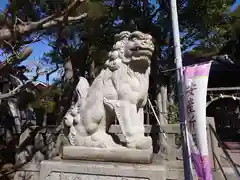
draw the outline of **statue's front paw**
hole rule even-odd
[[[142,137],[144,138],[139,138],[134,141],[130,143],[127,143],[127,147],[129,148],[142,149],[151,149],[152,147],[152,141],[151,137]]]
[[[96,143],[98,145],[94,147],[97,147],[104,148],[115,147],[119,147],[119,145],[115,143],[111,136],[108,134],[104,132],[98,131],[100,132],[97,132],[91,136],[92,141]]]
[[[106,148],[106,146],[103,142],[99,141],[95,141],[91,139],[92,140],[90,140],[86,142],[85,142],[84,146],[89,147],[95,147],[102,148]]]

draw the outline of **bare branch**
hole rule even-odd
[[[23,83],[20,79],[15,76],[14,76],[11,74],[9,74],[10,78],[14,79],[12,80],[15,81],[18,86],[24,85],[23,84]]]
[[[41,29],[45,29],[53,27],[63,22],[64,17],[60,17],[45,23],[40,26],[39,27],[39,22],[33,22],[29,24],[25,25],[18,25],[16,28],[16,30],[19,34],[24,35],[32,33],[34,31]],[[12,32],[11,30],[7,28],[2,28],[4,29],[0,29],[0,42],[5,40],[9,40],[13,38]],[[68,17],[68,22],[73,24],[87,17],[87,13],[85,13],[75,17]]]
[[[14,54],[7,59],[2,63],[0,65],[0,73],[1,75],[9,71],[7,70],[14,65],[21,62],[27,58],[32,54],[32,48],[28,47],[26,47],[23,51],[17,54]]]
[[[31,44],[37,42],[41,41],[41,39],[40,39],[43,35],[45,33],[41,33],[39,34],[35,37],[34,38],[34,39],[23,41],[20,43],[23,45]]]
[[[65,19],[66,18],[69,23],[75,23],[87,17],[87,13],[84,13],[78,16],[74,17],[66,17],[67,14],[79,5],[85,1],[86,0],[75,0],[72,4],[68,6],[68,8],[61,13],[56,13],[45,18],[36,22],[21,22],[21,24],[16,25],[14,29],[15,29],[15,32],[12,32],[12,30],[6,27],[1,29],[0,30],[0,42],[4,41],[5,40],[7,41],[13,38],[14,34],[24,35],[29,34],[37,30],[45,29],[53,27],[63,22]]]
[[[43,19],[38,22],[38,26],[41,26],[46,23],[57,18],[57,17],[64,16],[69,12],[75,8],[79,5],[85,1],[83,0],[75,0],[74,2],[69,5],[67,9],[60,13],[56,13]]]
[[[11,47],[13,53],[17,56],[17,52],[15,52],[15,44],[13,47],[12,44],[5,40],[4,41],[7,45]]]
[[[9,98],[16,95],[18,93],[25,89],[26,89],[26,88],[29,84],[30,83],[36,80],[42,73],[40,70],[40,67],[37,67],[36,74],[32,79],[28,80],[24,83],[18,78],[15,76],[10,74],[8,75],[18,83],[15,83],[19,85],[18,86],[12,90],[10,90],[10,92],[4,94],[0,94],[0,100],[4,99]]]
[[[16,20],[20,22],[21,24],[26,25],[26,22],[25,22],[19,18],[17,16]]]
[[[152,20],[157,14],[161,9],[162,8],[158,8],[150,17],[149,19],[152,21]]]
[[[27,82],[23,84],[23,83],[18,86],[14,89],[9,92],[4,94],[0,94],[0,100],[12,97],[13,96],[20,92],[20,91],[26,87],[26,85],[28,85],[31,81],[32,83],[32,80],[28,80]]]
[[[48,82],[49,80],[50,75],[57,71],[59,68],[59,66],[56,62],[56,68],[46,74],[46,78]]]
[[[48,22],[42,25],[42,28],[45,29],[55,26],[58,24],[62,23],[64,19],[64,17],[59,17],[61,18],[55,18],[57,19]],[[85,18],[86,16],[87,18],[87,13],[85,13],[78,16],[74,17],[68,17],[68,20],[69,24],[72,24],[77,22]]]

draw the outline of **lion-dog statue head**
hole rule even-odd
[[[115,36],[115,43],[112,49],[113,50],[109,52],[109,59],[106,63],[107,67],[108,67],[113,70],[118,68],[119,64],[124,63],[129,65],[136,66],[149,67],[151,62],[152,54],[153,56],[154,48],[153,39],[151,35],[143,33],[139,31],[135,31],[131,33],[127,31],[123,31]]]

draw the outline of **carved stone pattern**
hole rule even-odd
[[[21,171],[17,171],[14,176],[14,180],[39,180],[39,172],[31,172]]]
[[[45,180],[146,180],[145,178],[141,178],[127,177],[108,176],[92,175],[84,174],[80,174],[64,173],[58,173],[54,172],[50,174]]]

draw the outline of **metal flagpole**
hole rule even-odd
[[[184,91],[184,87],[183,83],[184,83],[182,63],[181,49],[180,40],[179,29],[178,18],[176,0],[171,0],[171,12],[172,22],[173,36],[174,46],[175,60],[177,72],[177,79],[178,93],[178,97],[180,113],[180,124],[182,139],[183,139],[182,144],[183,155],[184,167],[184,172],[185,180],[193,180],[192,170],[192,166],[189,149],[188,137],[186,127],[185,100]]]

